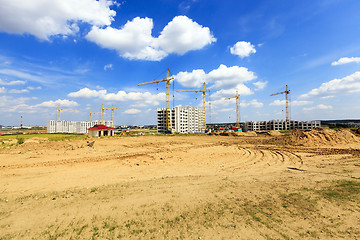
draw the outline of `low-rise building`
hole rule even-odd
[[[248,121],[244,123],[244,131],[251,131],[272,130],[284,130],[303,129],[307,129],[320,128],[321,126],[321,121],[296,121],[292,120],[287,122],[283,120],[273,120],[269,121]]]
[[[84,133],[82,134],[88,133],[88,128],[93,127],[93,126],[102,124],[102,120],[96,120],[91,122],[87,121],[60,121],[50,120],[48,121],[47,122],[47,133]],[[104,121],[104,125],[109,127],[112,126],[112,121]]]
[[[114,128],[99,124],[100,125],[94,125],[93,127],[89,128],[88,129],[88,135],[91,137],[111,136],[115,135],[114,134]]]

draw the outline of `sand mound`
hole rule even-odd
[[[290,145],[313,146],[330,146],[339,144],[356,143],[360,143],[359,138],[352,133],[348,130],[344,129],[337,130],[327,129],[316,129],[302,130],[296,129],[287,135],[283,137],[284,143]]]

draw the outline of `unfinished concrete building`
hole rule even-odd
[[[172,129],[171,132],[174,133],[203,133],[205,130],[202,125],[203,121],[203,112],[200,108],[196,107],[189,106],[181,107],[183,106],[178,106],[173,108],[170,112],[170,116]],[[166,108],[157,108],[157,133],[166,133]]]
[[[96,120],[91,122],[87,121],[60,121],[50,120],[48,121],[47,122],[47,133],[81,133],[85,134],[88,133],[88,128],[92,127],[96,125],[102,124],[102,120]],[[112,121],[104,121],[104,125],[110,127],[112,126]]]
[[[271,130],[284,130],[303,129],[310,129],[317,128],[321,127],[321,121],[296,121],[292,120],[287,122],[283,120],[273,120],[269,121],[248,121],[244,123],[244,131],[250,131]]]

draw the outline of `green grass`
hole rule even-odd
[[[16,139],[23,138],[24,140],[36,137],[41,138],[46,138],[50,141],[54,141],[73,140],[82,140],[87,139],[87,135],[81,134],[22,134],[20,135],[4,135],[0,136],[0,141]]]
[[[329,200],[349,200],[355,198],[359,198],[360,194],[360,182],[358,181],[348,181],[345,180],[341,181],[337,181],[331,186],[322,189],[317,192],[322,195],[325,198]]]

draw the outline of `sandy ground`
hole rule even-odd
[[[0,150],[0,239],[217,239],[360,239],[360,144],[354,141],[344,144],[301,146],[290,145],[278,140],[283,136],[260,134],[249,136],[149,136],[88,139],[96,143],[90,148],[86,140],[51,142],[29,139],[23,144],[13,148]]]

